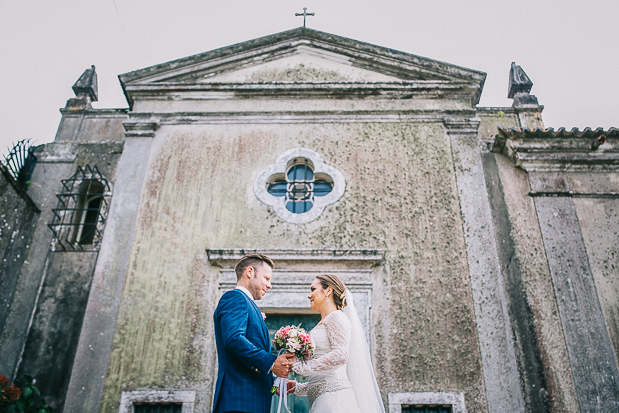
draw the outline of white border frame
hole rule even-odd
[[[448,392],[401,392],[397,393],[388,393],[389,409],[389,413],[402,413],[402,405],[451,405],[453,413],[466,413],[464,393]]]
[[[325,207],[339,200],[344,193],[346,184],[343,174],[336,168],[325,164],[321,156],[316,152],[312,150],[304,148],[295,148],[287,151],[277,158],[275,163],[268,166],[260,171],[254,182],[254,192],[257,198],[264,203],[274,208],[277,215],[282,219],[287,222],[295,224],[303,224],[311,222],[321,215]],[[275,174],[280,173],[285,174],[289,161],[300,157],[307,158],[313,163],[314,169],[314,174],[328,174],[333,180],[333,190],[328,194],[324,196],[314,198],[314,204],[311,210],[307,212],[299,214],[288,211],[285,206],[285,197],[276,197],[268,193],[266,186],[267,180]]]
[[[182,403],[182,413],[193,413],[196,395],[195,391],[160,390],[140,390],[138,391],[122,392],[119,413],[133,413],[133,403]]]

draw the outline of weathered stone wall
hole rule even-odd
[[[49,252],[32,322],[24,348],[17,376],[28,374],[40,378],[39,387],[49,404],[57,409],[62,410],[73,366],[73,362],[81,332],[84,313],[88,301],[94,269],[98,255],[98,251],[73,251],[63,252],[59,250],[54,252]],[[71,144],[57,142],[53,145],[71,145],[73,163],[70,167],[73,172],[77,166],[97,166],[105,178],[113,184],[117,164],[123,148],[123,141],[114,140]],[[35,181],[38,186],[52,186],[51,182]],[[84,130],[85,135],[95,136],[96,131]],[[45,160],[46,156],[44,149],[39,155]],[[44,227],[48,231],[51,236],[51,229]],[[55,203],[51,203],[50,207],[56,207]],[[39,177],[46,180],[51,177]],[[71,173],[67,176],[61,178],[68,179]]]
[[[26,260],[15,286],[16,293],[6,318],[7,325],[0,341],[3,354],[1,367],[12,377],[20,377],[26,373],[37,378],[37,385],[48,403],[61,412],[73,366],[73,360],[81,332],[83,316],[90,292],[93,271],[97,258],[97,251],[62,252],[50,250],[53,234],[47,225],[52,219],[52,208],[58,207],[56,195],[62,192],[61,180],[70,178],[78,166],[97,166],[101,172],[113,185],[118,160],[123,150],[123,136],[122,121],[125,116],[123,111],[78,112],[63,118],[55,142],[37,147],[36,152],[38,161],[33,174],[29,191],[35,203],[41,210],[33,235],[32,246],[24,256]],[[74,116],[79,122],[72,122]]]
[[[540,196],[535,198],[535,204],[556,297],[581,412],[611,411],[616,409],[619,404],[617,385],[618,376],[611,343],[600,303],[572,196],[566,196],[568,181],[564,172],[531,172],[529,176],[532,190],[541,193],[556,193],[556,196]]]
[[[14,297],[19,275],[28,251],[37,218],[40,211],[23,189],[19,187],[4,165],[0,165],[0,337],[3,334],[10,306]],[[1,374],[8,375],[12,372],[0,370]]]
[[[519,379],[527,411],[578,411],[579,409],[552,283],[533,199],[529,196],[530,188],[528,174],[504,156],[488,152],[495,140],[498,127],[524,127],[523,121],[531,127],[541,125],[540,111],[532,110],[521,113],[513,108],[482,108],[479,113],[481,119],[479,132],[486,184],[492,211],[495,234],[505,288],[505,301],[508,307],[509,320],[514,337]]]
[[[522,309],[529,307],[534,321],[527,329],[527,322],[517,322],[514,328],[521,340],[517,343],[522,353],[533,355],[538,359],[524,359],[523,385],[531,387],[536,365],[544,366],[540,376],[548,393],[549,408],[565,408],[582,412],[615,411],[619,406],[619,395],[615,321],[612,315],[617,305],[616,286],[610,274],[616,266],[616,253],[612,247],[598,248],[602,244],[614,245],[619,225],[613,218],[617,194],[616,174],[617,130],[580,131],[512,129],[499,128],[494,150],[502,155],[488,156],[488,172],[493,170],[492,158],[499,167],[501,190],[505,196],[498,194],[495,199],[508,199],[506,188],[512,187],[518,175],[522,176],[521,197],[524,202],[517,211],[532,223],[530,235],[539,230],[553,294],[549,293],[548,285],[538,292],[530,286],[548,284],[540,272],[535,283],[526,285],[520,298],[517,285],[510,297],[513,306],[520,300]],[[508,274],[511,279],[524,279],[522,256],[514,255],[509,261]],[[527,227],[527,221],[518,220],[520,225],[511,228],[507,245],[518,243],[517,231]],[[530,306],[541,290],[547,298],[535,304],[542,312]],[[535,214],[526,213],[526,204],[533,202]],[[532,108],[527,112],[528,122],[536,121]],[[528,249],[541,244],[530,239]],[[508,214],[508,225],[518,216]],[[496,215],[500,218],[501,208],[495,208]],[[527,335],[531,344],[526,352]],[[560,327],[556,326],[555,307]],[[535,395],[528,389],[526,394]],[[562,337],[557,343],[555,337]],[[537,331],[544,324],[544,329]]]
[[[488,153],[484,155],[485,175],[492,205],[493,217],[504,279],[511,323],[514,335],[521,384],[523,388],[527,411],[553,412],[578,411],[578,404],[553,288],[533,200],[529,195],[530,189],[527,172],[517,169],[505,156]]]
[[[205,248],[386,248],[383,277],[374,281],[373,326],[374,357],[382,391],[464,391],[470,411],[487,411],[457,192],[455,186],[450,142],[441,123],[346,123],[341,124],[162,126],[155,136],[116,332],[105,393],[103,411],[110,412],[117,410],[121,391],[145,388],[198,389],[197,412],[210,409],[215,366],[215,353],[211,319],[218,296],[218,270],[206,263]],[[328,207],[318,219],[306,225],[289,224],[276,217],[272,210],[257,199],[252,190],[256,173],[288,149],[304,146],[321,154],[327,163],[343,171],[348,185],[342,200]]]
[[[38,379],[37,386],[44,396],[47,403],[61,411],[69,382],[74,357],[82,326],[83,315],[90,289],[93,269],[97,256],[97,252],[54,252],[50,258],[45,276],[38,299],[37,306],[25,345],[17,377],[29,374]]]
[[[600,197],[593,196],[573,199],[588,258],[611,341],[613,346],[616,361],[619,361],[619,276],[619,212],[619,200],[611,194],[619,194],[619,174],[615,173],[573,173],[568,175],[570,188],[577,193],[584,193],[595,194]]]
[[[38,300],[41,283],[45,276],[52,237],[52,233],[46,224],[52,220],[52,208],[56,208],[57,202],[55,195],[61,191],[61,180],[69,177],[73,172],[72,160],[68,162],[58,162],[65,158],[56,157],[57,162],[47,163],[44,156],[39,156],[43,149],[53,152],[57,148],[53,143],[37,148],[38,161],[31,178],[32,183],[29,187],[28,194],[40,210],[30,245],[15,288],[15,294],[7,315],[5,327],[0,341],[3,357],[0,358],[0,368],[12,377],[16,376],[18,367],[22,356],[33,312]],[[39,382],[45,379],[39,378]]]

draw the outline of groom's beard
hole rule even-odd
[[[268,290],[264,289],[264,290],[259,286],[253,286],[251,284],[249,290],[254,300],[261,300],[264,296]]]

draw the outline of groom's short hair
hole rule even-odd
[[[237,281],[241,279],[245,271],[248,267],[252,267],[256,271],[259,266],[263,263],[269,265],[273,270],[274,266],[274,262],[270,258],[265,255],[261,254],[247,254],[241,258],[238,262],[235,267],[236,277],[237,275]]]

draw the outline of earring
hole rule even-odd
[[[326,302],[329,303],[330,302],[329,299],[329,295],[327,295]]]

